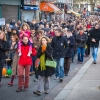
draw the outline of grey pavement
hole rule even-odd
[[[100,100],[100,86],[99,88],[100,84],[100,54],[98,55],[97,64],[94,64],[92,63],[93,59],[91,58],[85,63],[75,76],[76,77],[73,77],[71,81],[66,85],[54,99],[55,100]],[[100,53],[100,50],[99,51]]]
[[[41,96],[37,96],[33,94],[33,90],[37,89],[36,88],[36,86],[37,82],[33,82],[34,76],[35,75],[31,76],[30,77],[30,81],[29,90],[25,92],[16,93],[15,90],[16,92],[17,86],[17,77],[14,81],[14,86],[11,87],[7,86],[7,84],[10,80],[10,78],[3,78],[2,81],[2,87],[0,87],[0,100],[9,100],[7,99],[12,100],[54,100],[54,99],[63,89],[66,85],[67,84],[71,81],[71,80],[78,72],[84,64],[80,65],[77,64],[76,56],[74,62],[75,63],[71,63],[71,67],[70,72],[68,77],[64,77],[64,81],[63,83],[59,83],[59,82],[58,80],[54,80],[55,76],[53,75],[51,78],[51,85],[50,83],[51,87],[50,92],[48,95],[45,95],[43,92]],[[85,63],[88,59],[90,58],[85,58]],[[65,91],[64,93],[66,94]]]

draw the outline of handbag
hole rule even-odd
[[[49,67],[56,68],[57,64],[54,60],[52,56],[52,60],[47,59],[45,65],[47,67]]]

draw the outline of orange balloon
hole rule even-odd
[[[2,71],[2,75],[5,75],[7,73],[7,69],[5,68],[3,68]]]

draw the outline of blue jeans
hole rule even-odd
[[[95,63],[97,59],[98,48],[92,47],[91,48],[92,56],[94,60]]]
[[[11,66],[9,65],[8,64],[7,69],[11,69]]]
[[[57,62],[57,66],[55,70],[56,74],[55,72],[56,77],[63,78],[64,76],[64,58],[55,58],[57,59],[53,59]]]
[[[78,47],[78,60],[79,62],[83,62],[85,50],[86,49],[82,47]]]

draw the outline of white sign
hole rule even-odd
[[[5,25],[5,18],[0,18],[0,25]]]

